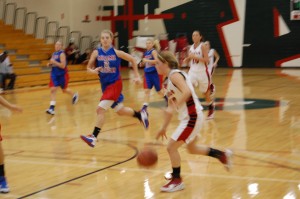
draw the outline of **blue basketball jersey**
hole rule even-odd
[[[54,65],[53,67],[52,65],[51,75],[57,76],[64,75],[67,71],[67,66],[63,69],[59,67]],[[60,55],[65,52],[62,50],[58,51],[57,51],[52,54],[52,59],[53,59],[58,62],[61,63],[60,56]]]
[[[145,63],[144,73],[145,72],[156,72],[156,70],[155,65],[149,63]],[[144,57],[145,59],[154,60],[154,58],[152,54],[153,50],[156,50],[152,48],[152,49],[147,51],[144,53]]]
[[[101,67],[99,74],[98,73],[100,80],[101,84],[108,84],[113,83],[120,79],[121,79],[120,72],[120,67],[121,59],[117,56],[113,46],[106,51],[101,48],[98,48],[98,56],[96,60],[96,67]]]

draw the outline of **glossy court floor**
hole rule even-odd
[[[300,199],[300,70],[292,69],[226,69],[218,68],[214,77],[217,90],[216,95],[217,108],[214,120],[205,120],[202,128],[199,142],[220,149],[231,148],[234,153],[234,166],[231,172],[227,172],[217,160],[204,156],[189,155],[184,146],[180,150],[182,161],[182,175],[186,188],[182,191],[171,193],[160,193],[160,187],[166,183],[163,177],[171,168],[166,149],[166,141],[156,141],[154,137],[162,122],[162,109],[165,103],[153,90],[149,109],[150,119],[150,129],[146,132],[138,121],[132,118],[118,116],[111,110],[107,112],[106,122],[95,148],[91,148],[79,139],[80,134],[89,134],[93,129],[96,115],[95,111],[101,93],[98,81],[73,83],[68,86],[80,94],[79,103],[73,106],[70,97],[59,92],[57,98],[56,115],[52,117],[44,113],[49,104],[49,87],[23,88],[2,94],[6,99],[23,107],[24,113],[15,114],[2,107],[0,109],[0,120],[2,125],[3,143],[7,179],[12,192],[0,195],[0,199],[17,198],[54,199],[113,199],[117,198],[140,199],[178,199],[245,199],[249,198],[272,199]],[[142,106],[144,93],[141,86],[136,86],[130,81],[131,71],[123,69],[125,104],[139,110]],[[159,154],[157,166],[150,169],[141,168],[137,165],[135,157],[140,149],[147,145],[155,148]],[[176,126],[177,121],[175,116],[168,130],[169,136]]]

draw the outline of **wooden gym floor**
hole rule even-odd
[[[160,187],[166,183],[162,175],[171,169],[166,149],[166,142],[155,142],[154,136],[162,121],[161,112],[164,102],[153,90],[149,109],[150,119],[150,130],[145,131],[138,121],[132,118],[119,117],[112,110],[108,111],[105,125],[95,148],[91,148],[79,139],[80,134],[89,134],[93,129],[96,115],[95,111],[100,95],[100,87],[97,81],[70,84],[69,88],[80,92],[79,104],[71,105],[71,97],[58,92],[57,99],[56,114],[53,118],[45,113],[49,103],[49,87],[23,88],[1,95],[11,102],[19,104],[25,111],[21,114],[15,114],[1,107],[0,112],[7,179],[11,190],[10,194],[1,194],[0,198],[71,199],[113,199],[117,198],[140,199],[160,198],[173,199],[189,198],[194,199],[237,199],[254,198],[271,199],[275,198],[290,199],[300,198],[300,70],[294,69],[226,69],[218,68],[214,77],[216,88],[217,108],[214,120],[204,121],[200,142],[220,149],[231,148],[234,153],[234,168],[228,173],[216,159],[188,154],[184,146],[180,150],[182,161],[182,175],[186,188],[182,191],[171,193],[160,193]],[[156,167],[149,169],[139,168],[135,158],[137,151],[146,145],[150,145],[156,149],[159,155]],[[142,106],[144,93],[142,87],[135,86],[126,78],[124,84],[125,105],[138,109]],[[169,128],[169,135],[177,124],[175,116]],[[131,77],[131,72],[123,69],[123,77]]]

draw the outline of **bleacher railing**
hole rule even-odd
[[[3,20],[5,24],[13,25],[15,16],[15,11],[17,7],[17,4],[15,3],[7,3],[4,8],[4,16]]]
[[[80,52],[84,52],[88,48],[95,48],[93,40],[92,36],[82,36],[81,31],[74,31],[70,32],[70,26],[63,26],[59,27],[59,23],[56,21],[48,21],[48,17],[38,17],[38,14],[35,12],[27,12],[27,7],[23,7],[17,8],[17,3],[9,3],[5,0],[0,0],[0,18],[5,24],[12,25],[16,29],[23,30],[25,34],[29,34],[39,39],[44,39],[46,43],[54,43],[58,40],[61,40],[66,47],[69,44],[70,40],[76,44],[79,48]]]
[[[19,7],[21,8],[17,8],[15,11],[14,22],[13,24],[15,29],[23,29],[25,22],[25,18],[27,11],[28,10],[24,7]]]

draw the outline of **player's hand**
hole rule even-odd
[[[156,135],[156,139],[157,141],[160,137],[161,138],[163,142],[164,138],[167,139],[166,130],[167,129],[163,129],[163,128],[159,130]]]
[[[141,78],[139,77],[137,77],[133,79],[133,82],[136,84],[141,84],[142,82]]]
[[[137,65],[140,67],[142,67],[146,64],[142,61],[139,61],[141,62]]]
[[[194,54],[190,53],[188,57],[188,58],[193,59],[195,59],[196,56]]]
[[[49,61],[50,64],[55,64],[56,61],[55,60],[51,58]]]
[[[188,59],[188,57],[183,60],[183,64],[188,64],[189,57]]]
[[[101,71],[100,70],[103,68],[99,67],[95,67],[97,68],[92,69],[97,72],[97,73]]]
[[[15,112],[17,112],[21,113],[23,110],[22,108],[16,105],[12,105],[10,109],[11,110]]]

